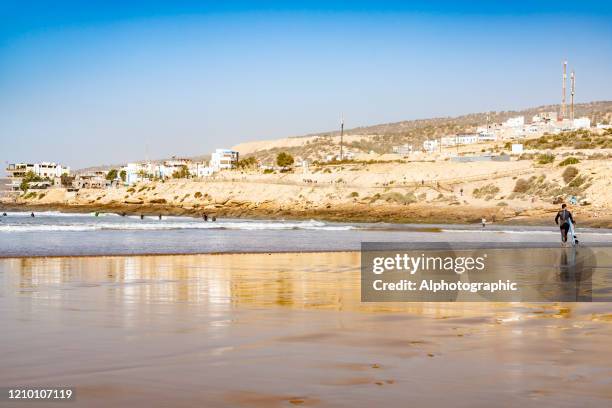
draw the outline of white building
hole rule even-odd
[[[577,118],[573,120],[573,128],[576,129],[590,129],[591,125],[591,120],[587,117],[580,117],[582,118]]]
[[[190,174],[196,175],[197,168],[195,167],[196,163],[189,159],[187,159],[172,157],[172,159],[164,161],[162,165],[158,165],[157,167],[159,175],[159,178],[172,178],[176,172],[180,172],[184,168],[186,167]]]
[[[155,166],[151,163],[129,163],[120,169],[118,175],[120,177],[121,172],[125,171],[126,175],[125,179],[125,183],[129,185],[139,182],[147,178],[152,178],[156,176],[155,171]]]
[[[479,139],[479,134],[477,133],[468,133],[464,134],[457,134],[456,137],[456,143],[460,145],[464,145],[477,143]]]
[[[436,151],[437,149],[438,151],[439,145],[438,140],[434,139],[430,140],[427,140],[423,142],[423,149],[427,152],[431,153]]]
[[[201,178],[208,177],[214,174],[214,169],[204,163],[194,163],[189,169],[190,173],[196,177]]]
[[[521,128],[523,127],[525,123],[524,116],[519,116],[511,118],[510,118],[506,121],[502,123],[503,128],[504,127],[515,128]]]
[[[397,146],[393,146],[392,151],[397,154],[403,155],[407,155],[411,154],[413,150],[413,146],[408,144],[404,144],[404,145]]]
[[[512,154],[519,154],[523,153],[523,144],[512,144],[511,148]]]
[[[457,142],[457,139],[455,135],[451,135],[449,136],[445,136],[441,138],[441,145],[444,147],[448,147],[455,146]]]
[[[537,114],[532,117],[532,123],[536,123],[545,122],[543,123],[551,122],[555,122],[558,120],[558,116],[557,112],[542,112]]]
[[[478,141],[481,142],[497,141],[497,136],[495,133],[491,132],[483,132],[478,134]]]
[[[55,179],[59,179],[64,174],[70,175],[70,169],[68,166],[64,166],[60,164],[49,162],[42,162],[40,163],[19,163],[9,164],[6,169],[9,180],[8,186],[14,191],[18,191],[22,181],[26,174],[30,172],[39,177],[45,179],[55,182]]]
[[[239,159],[239,152],[229,149],[217,149],[211,156],[210,166],[216,171],[227,169],[231,169],[236,167]]]

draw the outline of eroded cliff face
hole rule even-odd
[[[12,199],[3,199],[3,208],[50,208],[68,211],[105,211],[135,213],[155,213],[199,216],[205,213],[236,217],[262,217],[315,218],[350,221],[427,222],[472,223],[483,218],[495,222],[549,223],[557,209],[559,197],[574,192],[583,205],[575,205],[574,211],[586,224],[608,226],[610,215],[610,164],[605,161],[593,161],[577,166],[582,182],[577,188],[563,180],[563,169],[556,166],[536,166],[528,161],[498,163],[456,163],[444,162],[333,166],[302,173],[263,174],[256,172],[224,172],[214,178],[201,180],[183,179],[141,182],[129,187],[102,189],[83,189],[77,192],[55,189],[28,192]]]

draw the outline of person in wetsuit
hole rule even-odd
[[[555,223],[560,226],[561,233],[562,237],[562,242],[565,244],[567,241],[567,235],[570,228],[569,220],[575,225],[575,222],[570,211],[566,209],[568,208],[566,204],[562,204],[561,210],[557,214],[555,218]]]

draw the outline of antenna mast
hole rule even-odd
[[[567,74],[566,70],[567,66],[567,61],[563,61],[563,73],[562,94],[562,104],[560,118],[562,120],[565,118],[566,114],[566,90]]]
[[[570,104],[570,119],[573,123],[574,117],[574,105],[575,85],[575,74],[574,70],[572,70],[570,78],[571,83],[570,96],[571,97]]]

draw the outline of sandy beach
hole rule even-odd
[[[608,303],[547,304],[467,303],[361,303],[359,295],[359,254],[354,252],[334,253],[152,256],[144,257],[18,258],[0,260],[0,320],[6,328],[0,340],[1,359],[0,382],[7,386],[61,385],[76,387],[75,406],[102,407],[122,405],[149,407],[184,406],[290,407],[433,406],[608,406],[612,398],[612,356],[609,345],[612,338],[612,318]]]

